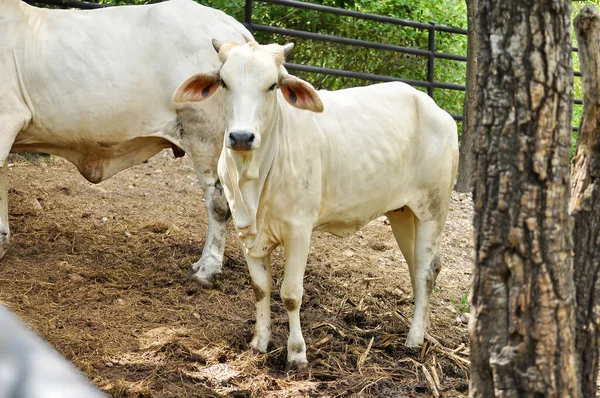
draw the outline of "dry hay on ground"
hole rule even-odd
[[[422,351],[414,352],[402,347],[413,311],[408,271],[387,224],[380,218],[345,241],[322,233],[315,233],[305,281],[305,296],[301,315],[311,369],[305,374],[284,374],[287,316],[278,296],[282,259],[281,250],[274,255],[273,336],[268,355],[255,355],[248,348],[254,321],[253,295],[240,247],[231,230],[227,241],[225,271],[215,290],[202,290],[190,283],[190,264],[199,259],[206,232],[206,220],[201,193],[187,158],[173,160],[166,151],[144,164],[125,171],[99,185],[88,184],[68,162],[57,158],[30,163],[19,159],[10,167],[10,214],[13,248],[0,264],[0,299],[91,378],[92,382],[114,396],[133,397],[426,397],[430,396],[459,397],[467,395],[468,340],[462,301],[468,292],[471,269],[472,206],[469,198],[455,195],[443,245],[443,268],[432,298],[431,337]]]

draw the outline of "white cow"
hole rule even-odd
[[[39,9],[18,0],[0,0],[0,192],[0,259],[6,253],[9,237],[7,213],[7,173],[6,158],[10,152],[44,152],[64,157],[74,164],[85,178],[96,184],[122,170],[146,160],[165,148],[173,148],[174,153],[182,155],[181,149],[192,158],[195,171],[205,194],[209,223],[209,229],[202,257],[193,267],[197,271],[194,277],[201,285],[209,286],[221,269],[229,212],[216,172],[225,123],[220,99],[206,104],[174,104],[171,95],[182,80],[198,70],[216,68],[220,63],[211,43],[212,37],[216,36],[243,43],[252,36],[242,25],[222,12],[198,4],[190,0],[174,0],[154,5],[117,7],[89,11]]]
[[[456,125],[451,116],[440,108],[425,94],[403,83],[390,83],[330,92],[314,90],[310,84],[288,74],[282,66],[284,58],[293,46],[221,43],[213,41],[223,64],[218,72],[196,74],[184,82],[174,94],[175,102],[201,101],[211,96],[220,85],[224,87],[227,124],[224,148],[219,161],[218,172],[234,217],[235,226],[243,243],[257,303],[257,316],[252,349],[265,353],[270,336],[270,252],[280,244],[284,245],[286,260],[281,296],[289,316],[288,367],[303,367],[307,364],[306,349],[300,326],[299,310],[303,292],[303,278],[313,230],[326,231],[342,237],[348,236],[370,221],[384,214],[389,218],[396,239],[408,263],[415,301],[414,318],[406,340],[407,347],[422,345],[428,318],[429,297],[440,269],[439,249],[458,163],[458,142]]]

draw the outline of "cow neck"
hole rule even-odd
[[[259,204],[270,197],[269,193],[265,188],[268,184],[270,193],[277,189],[271,180],[271,168],[279,152],[280,137],[281,113],[280,105],[278,104],[272,120],[261,133],[262,142],[259,148],[246,155],[230,152],[226,159],[228,171],[232,185],[235,203],[234,214],[236,229],[240,232],[240,236],[249,250],[254,246],[255,238],[262,226],[257,219]]]

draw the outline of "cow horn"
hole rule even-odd
[[[212,41],[213,48],[214,48],[218,54],[221,47],[223,44],[222,42],[218,40],[213,38]]]
[[[294,43],[289,43],[283,46],[284,57],[287,58],[287,57],[292,51],[294,47]]]

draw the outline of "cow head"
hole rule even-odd
[[[219,71],[195,74],[186,80],[174,93],[174,102],[202,101],[213,95],[220,87],[224,88],[227,124],[225,139],[225,145],[235,151],[251,151],[260,147],[262,136],[272,124],[277,107],[277,89],[279,89],[288,103],[297,108],[319,112],[323,112],[323,105],[314,88],[307,82],[288,74],[283,65],[285,58],[291,51],[293,47],[292,43],[282,46],[277,44],[261,45],[253,41],[242,45],[234,43],[221,43],[213,39],[213,45],[223,65]]]

